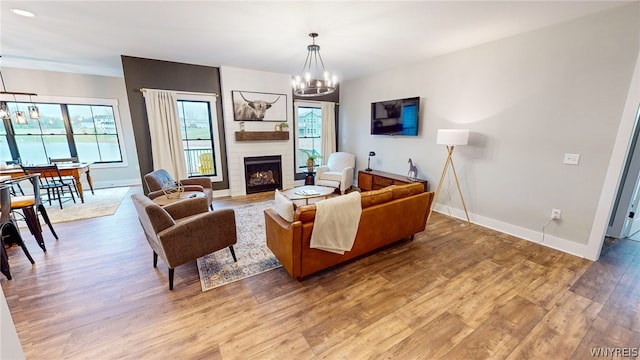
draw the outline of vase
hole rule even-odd
[[[307,167],[309,173],[313,172],[315,163],[314,164],[314,160],[309,158],[306,163]]]

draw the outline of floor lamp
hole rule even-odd
[[[450,166],[453,173],[458,191],[460,196],[468,223],[470,221],[465,202],[462,194],[452,158],[453,152],[456,145],[460,146],[468,144],[469,129],[438,129],[436,143],[440,145],[446,145],[448,154],[436,192],[433,201],[432,206],[430,210],[430,214],[436,202],[448,169]]]

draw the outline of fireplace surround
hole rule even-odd
[[[270,156],[244,157],[245,181],[246,194],[250,194],[275,190],[276,189],[282,189],[282,163],[280,155],[272,155]]]

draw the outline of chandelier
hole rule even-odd
[[[316,33],[310,33],[309,35],[312,39],[313,43],[307,46],[308,52],[301,74],[293,77],[292,82],[295,95],[305,97],[319,96],[333,93],[337,84],[337,76],[326,71],[320,52],[320,46],[315,44],[315,39],[319,35]]]

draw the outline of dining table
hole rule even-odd
[[[71,176],[74,178],[81,202],[84,203],[84,199],[83,188],[81,180],[81,176],[84,174],[92,194],[94,194],[93,184],[90,172],[90,166],[94,163],[88,162],[81,162],[77,163],[62,163],[57,165],[61,176]],[[24,176],[25,174],[21,167],[13,165],[0,170],[0,176],[9,176],[13,178]]]

